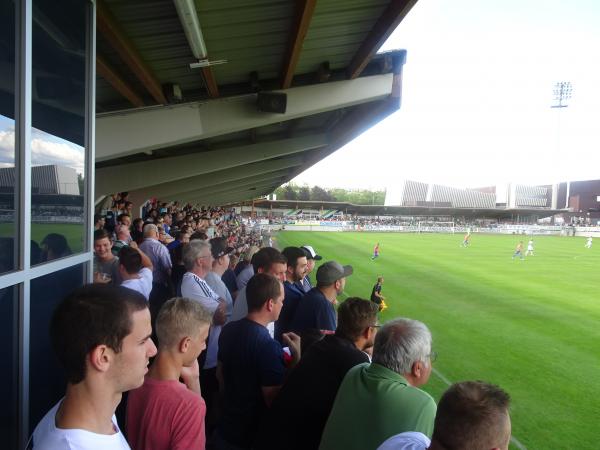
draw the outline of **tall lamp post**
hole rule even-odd
[[[561,145],[560,140],[560,111],[564,108],[568,107],[568,101],[571,97],[573,88],[571,82],[565,81],[555,83],[553,91],[553,103],[550,107],[557,109],[556,143],[556,147],[557,163],[560,156]],[[552,191],[552,197],[551,206],[553,210],[557,209],[558,201],[558,189],[559,183],[558,176],[555,184],[553,184]],[[567,187],[565,205],[568,209],[570,185],[570,181],[567,179]]]

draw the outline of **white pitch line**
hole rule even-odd
[[[438,370],[436,368],[432,367],[432,372],[439,378],[448,386],[452,386],[452,382],[446,377]],[[524,444],[523,444],[515,437],[511,435],[511,437],[510,441],[520,450],[527,450],[527,449]]]

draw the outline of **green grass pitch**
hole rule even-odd
[[[598,427],[600,423],[600,248],[584,249],[585,237],[534,236],[535,256],[522,260],[510,258],[518,241],[523,240],[526,248],[527,236],[473,234],[470,248],[461,248],[462,234],[339,233],[333,232],[280,232],[275,239],[280,249],[290,245],[311,245],[327,260],[332,259],[354,266],[354,274],[347,279],[345,295],[368,298],[378,275],[385,276],[383,291],[389,307],[381,316],[382,322],[401,315],[426,322],[432,331],[434,349],[440,354],[433,368],[450,381],[485,380],[499,385],[509,392],[512,398],[511,412],[514,437],[529,449],[598,449]],[[438,375],[433,374],[425,389],[438,399],[447,386]],[[381,255],[375,262],[371,260],[372,248],[380,241]]]
[[[31,227],[31,238],[39,244],[48,233],[56,233],[64,235],[73,253],[78,253],[83,251],[84,228],[84,224],[39,223],[33,223]],[[16,232],[14,223],[2,223],[0,226],[0,237],[14,237]]]

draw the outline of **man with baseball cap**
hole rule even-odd
[[[315,261],[318,261],[322,260],[322,256],[317,254],[313,247],[308,245],[305,245],[300,247],[306,254],[308,264],[304,278],[298,283],[304,292],[309,292],[313,287],[310,281],[309,277],[310,273],[314,270],[315,265]]]
[[[307,293],[299,304],[291,323],[291,328],[294,332],[299,333],[309,329],[321,330],[325,332],[334,332],[336,329],[337,321],[336,312],[334,306],[337,302],[337,296],[343,292],[345,287],[346,277],[352,274],[353,270],[352,266],[348,265],[343,266],[339,263],[335,261],[328,261],[319,267],[316,274],[317,286]]]

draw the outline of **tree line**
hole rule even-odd
[[[289,183],[276,189],[274,192],[278,200],[322,201],[347,202],[355,204],[367,205],[370,204],[383,205],[385,200],[385,191],[359,190],[350,190],[339,188],[326,189],[319,186],[314,186],[310,187],[305,185],[300,186],[293,183]]]

